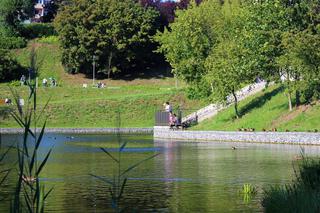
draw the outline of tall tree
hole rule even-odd
[[[159,51],[163,53],[173,69],[172,71],[175,76],[185,81],[190,85],[194,85],[201,84],[203,76],[206,74],[206,70],[204,66],[205,61],[212,49],[216,43],[219,24],[221,15],[221,11],[218,4],[214,1],[206,1],[198,6],[194,3],[186,10],[178,10],[176,14],[176,20],[169,26],[170,30],[166,29],[162,34],[160,31],[154,39],[160,43]]]
[[[60,37],[63,49],[62,58],[62,62],[68,72],[82,72],[87,74],[91,73],[91,64],[93,55],[95,55],[97,60],[96,62],[98,70],[107,73],[109,77],[111,74],[125,68],[140,56],[135,53],[148,41],[150,34],[155,31],[154,27],[154,22],[158,14],[154,9],[144,7],[132,0],[98,0],[94,1],[80,0],[72,0],[59,11],[55,20],[55,25]]]
[[[297,32],[293,33],[293,32],[284,33],[282,41],[282,45],[285,53],[277,58],[277,64],[282,72],[283,80],[285,84],[288,97],[288,103],[290,112],[292,109],[292,102],[293,96],[295,93],[295,98],[296,106],[300,105],[300,98],[302,94],[305,102],[309,102],[313,99],[320,99],[320,78],[319,80],[320,72],[320,38],[319,34],[313,34],[306,30],[306,31]]]
[[[2,29],[0,32],[6,36],[13,34],[17,32],[21,22],[26,19],[30,18],[31,14],[33,13],[33,9],[34,1],[32,0],[1,0],[0,3],[0,24]]]
[[[231,95],[233,99],[235,115],[238,119],[241,116],[238,109],[238,98],[236,92],[241,89],[244,85],[252,82],[257,76],[257,71],[255,70],[256,62],[250,60],[252,52],[246,47],[245,42],[246,37],[243,35],[244,25],[243,21],[247,14],[246,11],[239,7],[235,10],[230,10],[224,14],[224,18],[222,19],[223,25],[219,34],[218,41],[219,41],[215,48],[214,47],[206,61],[205,66],[207,73],[205,77],[211,86],[212,94],[213,99],[219,102],[231,101],[226,99]]]

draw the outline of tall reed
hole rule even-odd
[[[320,212],[320,159],[310,159],[303,156],[301,163],[296,171],[296,178],[293,183],[283,186],[276,186],[265,190],[264,195],[262,202],[265,212]]]
[[[123,205],[123,196],[128,179],[128,173],[139,166],[143,163],[158,156],[161,153],[157,153],[139,161],[135,163],[128,167],[123,168],[122,159],[125,149],[127,145],[127,141],[122,141],[120,127],[121,127],[121,123],[120,110],[117,113],[117,138],[118,146],[117,150],[116,155],[112,154],[106,149],[101,147],[100,149],[109,157],[116,166],[116,170],[112,175],[112,177],[102,176],[98,176],[90,173],[90,175],[102,181],[110,187],[108,187],[111,198],[111,206],[113,210],[118,213],[126,211],[131,207]]]
[[[11,205],[11,212],[22,212],[37,213],[44,212],[45,206],[45,201],[51,192],[52,188],[49,191],[45,192],[45,185],[41,183],[39,178],[43,169],[44,168],[51,153],[52,149],[47,152],[43,160],[38,160],[39,151],[45,131],[46,123],[46,117],[42,125],[40,132],[37,132],[37,127],[40,120],[42,119],[43,113],[48,103],[38,112],[37,103],[37,88],[35,80],[30,79],[26,82],[29,89],[29,95],[26,102],[26,106],[22,106],[20,97],[17,91],[11,89],[14,100],[16,106],[16,110],[12,110],[10,114],[20,126],[23,130],[23,137],[22,144],[18,143],[16,148],[18,161],[18,178],[15,189],[15,193]],[[36,59],[36,54],[34,49],[32,49],[30,57],[30,67],[36,74],[38,69]]]
[[[0,132],[0,192],[3,184],[7,178],[11,170],[12,169],[5,168],[3,162],[6,156],[10,150],[10,148],[7,148],[5,151],[4,148],[2,146],[2,136]],[[4,199],[0,193],[0,202],[1,201],[5,200]]]

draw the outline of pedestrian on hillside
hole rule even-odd
[[[48,82],[46,78],[45,77],[42,81],[43,88],[44,87],[48,86],[47,85],[47,81]]]
[[[169,102],[167,102],[164,104],[165,110],[166,112],[170,112],[171,114],[172,110],[172,107]]]
[[[21,86],[25,85],[25,83],[26,79],[24,75],[22,75],[20,79],[20,84]]]
[[[6,104],[8,105],[12,104],[12,100],[8,98],[6,98],[5,101]]]
[[[55,78],[52,78],[51,81],[51,87],[55,87],[56,86],[56,82]]]

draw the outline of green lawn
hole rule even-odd
[[[154,112],[162,108],[162,104],[166,101],[170,101],[175,107],[179,106],[182,108],[196,110],[208,104],[205,100],[190,100],[185,96],[184,85],[180,81],[177,89],[175,78],[162,76],[161,71],[159,76],[138,76],[133,79],[124,79],[118,80],[106,79],[100,80],[106,84],[108,88],[100,89],[91,87],[92,79],[81,74],[71,75],[65,73],[60,61],[61,52],[57,44],[53,43],[49,44],[36,42],[30,42],[27,48],[12,51],[22,65],[28,66],[31,47],[35,47],[40,67],[39,78],[40,84],[42,78],[56,77],[59,87],[52,88],[48,87],[44,88],[39,84],[37,100],[40,108],[50,99],[49,104],[44,114],[48,117],[47,127],[116,127],[117,110],[121,113],[121,127],[152,127],[154,123]],[[300,108],[288,113],[287,99],[282,88],[278,86],[273,86],[264,91],[239,103],[242,117],[235,120],[233,107],[224,110],[213,118],[204,121],[191,129],[198,130],[236,130],[240,128],[254,128],[258,131],[276,128],[280,131],[306,131],[320,129],[320,104],[315,104],[304,109]],[[8,107],[0,106],[0,127],[18,127],[13,119],[6,113]],[[8,84],[2,83],[0,87],[0,100],[12,96]],[[27,99],[28,87],[13,86],[12,88],[18,92],[22,98]],[[87,83],[89,88],[82,88],[82,83]]]
[[[166,101],[170,101],[174,107],[179,106],[183,108],[199,108],[206,105],[205,101],[196,101],[188,100],[184,92],[184,85],[180,83],[178,88],[175,87],[175,79],[171,77],[144,77],[127,80],[102,80],[108,87],[101,89],[91,87],[92,79],[88,78],[81,74],[75,75],[70,75],[65,73],[60,62],[60,51],[57,44],[52,44],[34,43],[40,67],[39,78],[39,85],[37,99],[40,109],[50,99],[49,104],[44,114],[48,116],[48,127],[116,127],[117,111],[120,111],[122,127],[152,127],[154,124],[154,115],[155,111],[163,108],[162,104]],[[28,66],[29,54],[32,47],[30,42],[28,46],[29,47],[22,49],[12,51],[17,57],[18,61],[25,66]],[[0,105],[0,127],[16,127],[17,125],[12,118],[5,113],[6,107]],[[58,81],[59,86],[54,88],[41,86],[41,78],[55,77]],[[11,92],[7,84],[2,83],[0,86],[0,100],[12,96]],[[14,86],[14,89],[26,100],[29,92],[27,87]],[[82,88],[82,83],[87,83],[89,88]]]
[[[175,106],[180,106],[184,108],[188,108],[192,106],[199,108],[206,104],[202,101],[192,101],[187,99],[182,91],[176,90],[165,90],[155,87],[142,87],[130,86],[118,89],[103,89],[89,88],[85,89],[79,88],[40,88],[38,93],[39,103],[39,107],[43,107],[51,95],[51,100],[44,113],[48,116],[48,127],[115,127],[117,115],[116,111],[120,111],[122,127],[152,127],[154,124],[154,114],[156,110],[162,109],[162,104],[166,101],[170,101]],[[12,127],[16,126],[15,122],[7,116],[0,121],[0,127]],[[28,90],[25,88],[19,92],[26,95]],[[6,90],[6,94],[10,92]]]
[[[265,91],[258,94],[253,97],[250,97],[240,103],[240,111],[242,115],[240,119],[235,119],[233,107],[227,108],[211,119],[208,119],[193,127],[192,130],[215,130],[232,131],[237,130],[240,128],[255,128],[256,131],[266,130],[270,130],[275,128],[279,131],[312,131],[316,129],[320,130],[320,104],[315,104],[312,106],[308,106],[305,112],[300,108],[296,109],[289,113],[287,99],[282,88],[277,86],[272,86]]]

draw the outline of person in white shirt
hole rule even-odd
[[[168,103],[170,102],[166,102],[164,105],[165,107],[165,111],[168,112],[172,112],[172,106]]]

